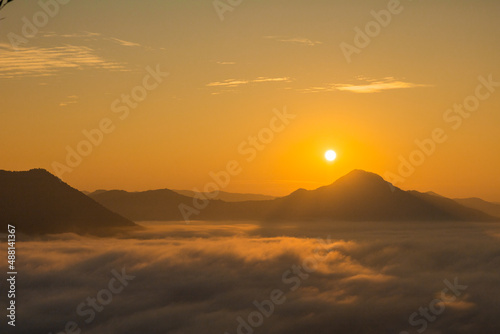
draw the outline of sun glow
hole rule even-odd
[[[336,152],[332,150],[329,150],[325,152],[325,159],[330,162],[335,160],[337,156]]]

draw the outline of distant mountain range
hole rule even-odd
[[[455,201],[464,206],[482,211],[488,214],[496,217],[500,217],[500,203],[494,203],[485,201],[479,198],[464,198],[460,199],[454,199]]]
[[[179,194],[171,190],[164,189],[155,190],[140,192],[127,192],[122,190],[100,191],[92,193],[89,196],[96,201],[111,210],[117,212],[131,220],[135,221],[158,220],[181,220],[183,219],[178,207],[179,204],[184,203],[187,205],[192,204],[193,198]]]
[[[45,170],[41,169],[34,169],[29,171],[19,172],[0,171],[0,221],[5,225],[10,224],[16,226],[17,231],[36,234],[43,233],[52,233],[69,232],[99,234],[106,234],[119,228],[138,227],[135,223],[107,209],[82,193],[66,184]]]
[[[331,184],[314,190],[300,189],[287,196],[270,200],[250,200],[235,202],[224,201],[219,199],[207,201],[207,206],[198,199],[196,203],[193,198],[168,189],[141,192],[111,191],[101,191],[88,195],[104,206],[134,221],[149,220],[181,220],[186,217],[181,214],[180,206],[190,213],[189,220],[298,220],[387,221],[495,221],[499,219],[478,209],[463,205],[453,200],[435,195],[411,191],[405,191],[393,186],[375,174],[359,170],[355,170]]]
[[[219,191],[218,193],[213,192],[209,193],[200,193],[208,198],[220,200],[227,202],[234,202],[251,201],[272,200],[277,197],[267,195],[255,194],[230,193],[230,192]],[[173,190],[173,191],[186,196],[193,197],[201,192],[197,192],[189,190]]]
[[[55,233],[66,232],[103,234],[124,229],[139,227],[131,221],[166,220],[182,220],[188,216],[189,220],[226,220],[305,221],[321,220],[326,221],[499,221],[500,205],[476,199],[462,199],[454,200],[431,193],[422,193],[415,191],[405,191],[393,186],[375,174],[359,170],[355,170],[329,185],[313,190],[300,189],[282,198],[258,200],[264,195],[236,194],[224,193],[219,196],[227,200],[215,199],[203,200],[199,197],[204,194],[184,192],[196,197],[188,196],[166,189],[137,192],[128,192],[120,190],[100,190],[87,195],[71,187],[45,170],[36,169],[24,172],[0,171],[0,222],[15,225],[19,231],[27,233]],[[239,198],[244,201],[235,201]]]
[[[466,207],[475,209],[483,212],[495,217],[500,217],[500,203],[493,202],[489,202],[479,198],[454,198],[453,200],[458,203]],[[434,192],[430,191],[425,193],[437,197],[446,198]]]

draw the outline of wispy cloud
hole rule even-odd
[[[58,106],[65,107],[71,104],[75,104],[79,102],[78,101],[79,97],[76,95],[69,95],[71,96],[67,96],[66,101],[61,102]]]
[[[220,65],[234,65],[237,63],[233,62],[217,61],[216,63]]]
[[[96,40],[102,36],[102,34],[100,33],[91,32],[85,31],[81,31],[83,32],[77,32],[71,33],[61,34],[54,32],[45,32],[40,36],[47,38],[89,38],[95,40]]]
[[[141,45],[137,43],[132,42],[123,40],[116,38],[111,37],[109,39],[123,46],[134,47],[141,47]]]
[[[365,82],[356,84],[335,83],[331,83],[321,86],[316,86],[299,90],[306,93],[328,92],[335,91],[343,91],[355,93],[377,93],[388,90],[413,88],[422,87],[430,87],[433,85],[413,83],[399,80],[392,77],[388,77],[381,79],[370,79],[363,77],[358,77],[358,80]]]
[[[247,84],[251,81],[245,80],[228,79],[221,82],[212,82],[206,85],[209,87],[216,87],[220,86],[227,87],[234,87],[246,84]]]
[[[319,41],[314,41],[307,38],[299,37],[291,37],[271,36],[264,36],[264,38],[268,39],[272,39],[280,42],[300,44],[310,46],[315,46],[323,43]]]
[[[208,87],[237,87],[243,85],[251,84],[254,83],[277,82],[291,82],[291,78],[287,77],[270,78],[268,77],[260,77],[251,80],[229,79],[219,82],[212,82],[207,84]]]
[[[252,82],[258,83],[265,82],[291,82],[291,78],[288,77],[276,78],[259,77],[251,81]]]
[[[56,75],[65,70],[81,70],[93,68],[117,71],[128,71],[122,63],[112,61],[108,61],[97,55],[94,50],[86,46],[66,45],[51,48],[35,47],[31,47],[19,48],[16,52],[9,44],[0,44],[0,78],[38,77],[51,76]]]
[[[54,32],[46,32],[41,36],[48,38],[54,38],[77,39],[82,39],[86,41],[110,41],[114,43],[122,46],[133,47],[143,47],[141,44],[121,39],[113,37],[108,37],[100,33],[84,31],[80,32],[65,34],[58,34]]]

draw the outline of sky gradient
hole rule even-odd
[[[230,161],[238,160],[241,170],[224,190],[284,195],[300,187],[310,189],[325,185],[354,169],[363,169],[385,176],[391,174],[403,177],[397,185],[404,189],[431,190],[449,197],[479,197],[500,203],[500,157],[498,153],[500,112],[500,87],[484,85],[484,81],[500,82],[499,1],[402,1],[388,23],[370,37],[370,42],[347,60],[340,46],[344,43],[355,46],[356,26],[363,30],[378,12],[389,9],[388,1],[244,1],[221,14],[210,1],[69,1],[31,37],[23,36],[23,26],[42,10],[37,1],[15,0],[0,11],[0,79],[1,95],[0,138],[1,169],[20,170],[42,167],[54,173],[54,162],[67,165],[67,147],[74,149],[87,138],[82,132],[104,127],[109,130],[82,161],[60,176],[64,181],[81,190],[110,189],[141,190],[164,188],[177,189],[201,188],[211,180],[209,173],[224,170]],[[431,137],[441,128],[440,140],[407,176],[401,174],[401,160],[419,159],[417,143]],[[481,99],[476,111],[458,113],[453,106],[473,101],[480,85]],[[135,105],[124,102],[124,96],[146,92],[144,99]],[[327,163],[322,155],[331,148],[339,155],[334,163]],[[252,136],[259,140],[255,155],[241,153],[252,146]],[[26,39],[13,49],[12,33]],[[294,115],[284,120],[277,115]]]

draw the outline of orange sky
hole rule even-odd
[[[328,184],[353,169],[364,169],[385,176],[389,172],[405,180],[397,184],[404,189],[431,190],[450,197],[476,196],[500,202],[499,153],[500,89],[490,92],[478,78],[482,76],[500,82],[499,1],[477,1],[401,2],[398,8],[389,6],[387,1],[247,1],[221,14],[210,2],[188,1],[179,2],[97,1],[73,2],[59,6],[58,12],[14,50],[11,44],[14,34],[23,37],[23,26],[42,10],[36,2],[13,1],[1,11],[0,29],[1,169],[20,170],[41,167],[56,173],[54,162],[67,166],[67,148],[92,151],[61,178],[80,190],[111,189],[142,190],[160,188],[183,189],[203,188],[211,179],[209,173],[224,170],[229,161],[238,161],[241,170],[223,190],[284,195],[300,187],[313,188]],[[392,10],[390,23],[347,59],[341,48],[342,43],[355,46],[356,27],[362,29],[375,18],[371,12]],[[437,127],[447,139],[422,159],[415,141],[430,138]],[[85,147],[83,130],[91,131],[103,125],[107,132],[97,146]],[[456,104],[473,103],[479,86],[480,97],[490,93],[473,112],[446,111]],[[409,161],[411,155],[419,164],[406,176],[400,174],[400,156]],[[335,163],[327,163],[322,154],[332,148],[339,154]],[[283,126],[275,119],[276,111],[293,115]],[[126,94],[141,98],[136,105],[125,102]],[[258,139],[255,155],[248,152],[254,135]],[[271,123],[277,129],[269,140]],[[169,75],[151,75],[158,69]]]

